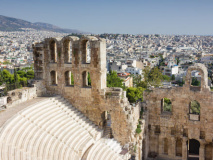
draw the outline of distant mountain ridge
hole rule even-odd
[[[23,20],[15,18],[5,16],[1,15],[0,16],[0,31],[24,31],[20,28],[32,28],[38,30],[43,30],[56,32],[67,33],[87,33],[89,32],[85,32],[74,29],[64,29],[57,26],[55,26],[51,24],[39,22],[33,23]]]

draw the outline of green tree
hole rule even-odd
[[[180,59],[178,57],[177,60],[177,66],[180,62]]]
[[[143,92],[145,89],[140,87],[136,88],[132,87],[128,87],[130,88],[127,88],[127,97],[130,103],[135,103],[138,99],[142,99],[140,100],[143,101]]]
[[[131,75],[133,78],[133,85],[136,86],[140,83],[142,78],[141,75]]]
[[[143,69],[143,73],[144,81],[147,85],[148,84],[150,79],[149,77],[151,68],[150,67],[146,67]]]
[[[196,80],[198,79],[194,77],[192,77],[192,80],[191,85],[194,86],[200,86],[200,81]]]
[[[123,88],[123,82],[122,84],[123,80],[117,76],[117,72],[115,71],[113,71],[108,74],[107,75],[107,87],[119,87]]]
[[[14,67],[14,81],[15,83],[18,82],[18,77],[16,69]]]
[[[175,75],[172,75],[171,80],[175,80]]]
[[[22,70],[18,70],[20,71],[17,71],[17,73],[21,78],[26,77],[26,72]]]
[[[155,67],[151,69],[149,68],[151,67],[145,67],[145,69],[143,71],[144,80],[147,85],[151,85],[152,86],[157,87],[161,85],[161,80],[162,82],[163,78],[161,71],[157,68],[159,67]]]
[[[168,81],[172,80],[171,79],[170,77],[166,75],[162,75],[163,79],[163,80]]]
[[[11,83],[12,83],[12,79],[11,81],[12,77],[12,73],[11,75],[10,72],[7,70],[3,70],[2,73],[3,71],[4,82]]]
[[[33,79],[34,77],[34,71],[33,70],[29,70],[28,72],[27,70],[26,77],[29,79]]]
[[[144,81],[139,82],[136,86],[137,87],[139,87],[147,89],[147,83]]]
[[[4,82],[4,78],[2,70],[0,70],[0,84],[1,86]]]

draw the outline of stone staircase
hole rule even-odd
[[[113,138],[112,134],[112,130],[110,126],[106,126],[104,129],[103,137],[109,138]]]
[[[119,153],[121,150],[121,145],[112,139],[103,139],[103,132],[87,118],[67,101],[58,95],[57,97],[48,97],[22,110],[16,114],[1,127],[0,134],[0,159],[5,160],[51,160],[55,159],[66,160],[78,160],[82,158],[83,154],[87,152],[85,159],[90,160],[98,160],[105,159],[103,160],[123,159]]]

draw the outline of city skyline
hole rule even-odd
[[[113,0],[105,1],[96,0],[88,1],[84,0],[80,1],[68,1],[64,0],[58,1],[54,0],[50,1],[43,1],[39,0],[35,3],[24,0],[17,1],[11,0],[10,1],[2,0],[0,8],[0,14],[5,16],[17,18],[32,22],[40,22],[49,23],[64,28],[75,29],[96,34],[107,33],[146,34],[156,34],[195,35],[213,35],[212,27],[213,28],[212,16],[213,14],[213,2],[209,0],[200,1],[196,0],[183,1],[183,0],[176,1],[172,0],[160,0],[141,1],[137,0],[133,1],[129,1],[125,0],[121,1],[111,1]]]

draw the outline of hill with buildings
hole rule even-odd
[[[7,16],[0,15],[0,31],[23,31],[23,28],[30,28],[38,30],[43,30],[56,32],[65,33],[87,33],[85,32],[74,29],[67,29],[61,28],[57,26],[51,25],[53,24],[44,23],[40,22],[32,23],[31,22],[20,19],[9,17],[5,17]]]

